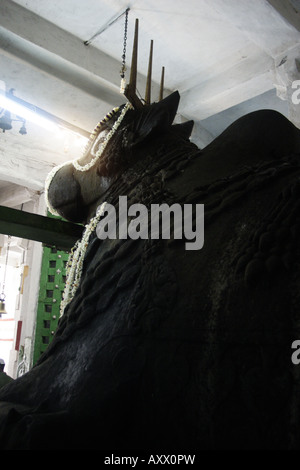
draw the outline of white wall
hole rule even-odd
[[[43,249],[42,244],[39,242],[12,237],[9,255],[10,265],[7,271],[5,292],[6,296],[6,305],[7,315],[3,315],[0,321],[0,355],[6,362],[5,372],[13,378],[17,378],[19,362],[23,359],[15,348],[16,345],[18,322],[22,321],[22,326],[20,340],[20,350],[25,352],[23,372],[28,371],[32,364],[32,360],[35,334],[37,306],[39,291],[40,275]],[[45,215],[46,208],[43,195],[34,195],[32,200],[23,205],[22,209],[27,212]],[[4,268],[7,240],[7,235],[4,238],[4,247],[0,261],[0,283],[2,279],[1,272]]]

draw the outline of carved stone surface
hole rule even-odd
[[[0,392],[0,449],[161,449],[299,449],[299,371],[291,360],[291,343],[300,337],[299,322],[300,273],[299,269],[300,193],[300,131],[278,113],[266,110],[252,113],[238,120],[202,151],[189,141],[191,125],[171,126],[180,97],[176,94],[141,111],[130,111],[106,150],[106,154],[96,167],[82,174],[69,167],[58,173],[49,189],[51,200],[63,216],[75,221],[88,221],[100,203],[107,201],[117,206],[119,195],[128,195],[128,203],[188,203],[205,205],[205,244],[200,251],[185,251],[185,240],[100,240],[93,233],[86,254],[81,283],[73,300],[67,307],[51,344],[35,367]]]

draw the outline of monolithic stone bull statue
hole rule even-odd
[[[189,139],[193,124],[172,125],[179,101],[178,92],[159,102],[139,109],[117,109],[97,128],[84,157],[74,165],[70,163],[57,170],[48,187],[48,203],[67,220],[89,224],[104,201],[118,208],[119,196],[127,196],[128,206],[138,202],[149,208],[151,204],[205,204],[204,247],[196,250],[186,250],[186,237],[165,239],[98,238],[95,226],[87,233],[83,261],[78,254],[76,269],[82,261],[77,290],[71,291],[53,341],[36,365],[26,374],[2,389],[0,395],[0,449],[135,449],[149,450],[261,449],[299,449],[299,370],[292,360],[292,343],[299,338],[300,275],[299,262],[300,203],[300,131],[279,113],[267,110],[251,113],[238,120],[201,152]],[[114,132],[98,159],[99,145],[113,127]]]

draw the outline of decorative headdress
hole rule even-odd
[[[144,103],[138,97],[136,92],[137,70],[138,44],[138,36],[139,20],[136,18],[135,25],[134,41],[133,45],[132,58],[130,74],[130,79],[129,83],[124,90],[124,94],[128,100],[132,105],[136,109],[141,109],[145,105],[150,105],[151,101],[151,93],[152,71],[153,49],[153,39],[150,43],[150,48],[147,79],[146,84],[145,98]],[[163,100],[164,76],[165,72],[165,68],[162,67],[160,88],[159,101]]]
[[[125,59],[126,49],[127,29],[128,13],[129,9],[125,11],[126,17],[125,24],[124,47],[122,59],[123,61],[121,71],[121,85],[120,89],[121,93],[125,95],[128,100],[123,109],[119,117],[114,124],[111,130],[107,135],[104,141],[100,146],[94,158],[84,166],[80,165],[78,160],[74,160],[72,163],[75,168],[79,171],[87,171],[96,163],[103,153],[109,141],[116,131],[121,123],[128,109],[142,109],[146,105],[150,105],[151,101],[152,64],[153,56],[153,40],[151,40],[149,58],[144,104],[141,99],[139,99],[136,92],[137,72],[138,42],[138,36],[139,20],[136,19],[135,24],[134,41],[133,46],[131,67],[129,84],[126,87],[125,80]],[[83,153],[85,153],[99,133],[103,125],[121,110],[121,108],[117,107],[107,114],[105,118],[98,123],[91,135],[88,143]],[[162,67],[159,101],[163,99],[164,78],[165,68]]]
[[[146,105],[150,105],[151,101],[152,64],[153,56],[153,40],[151,40],[149,58],[147,78],[146,82],[145,99],[141,100],[137,95],[136,87],[137,77],[138,40],[139,20],[136,18],[130,75],[130,79],[128,85],[125,84],[125,59],[126,47],[127,29],[128,13],[129,9],[125,11],[126,17],[125,24],[124,47],[122,59],[123,61],[121,72],[121,91],[128,101],[123,108],[119,107],[115,108],[110,112],[95,127],[83,152],[84,157],[94,141],[104,124],[121,111],[120,115],[96,153],[89,163],[82,165],[79,162],[82,156],[75,160],[68,161],[58,166],[54,167],[52,171],[48,174],[45,185],[45,195],[47,207],[52,214],[58,216],[57,211],[52,207],[48,198],[48,189],[56,173],[63,167],[67,165],[72,164],[76,170],[83,172],[87,171],[97,163],[103,153],[108,143],[120,125],[125,115],[129,109],[141,109]],[[165,67],[162,67],[160,87],[159,97],[159,101],[163,100],[164,81]]]

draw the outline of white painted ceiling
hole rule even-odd
[[[270,108],[278,110],[288,116],[288,103],[277,96],[279,67],[290,57],[300,57],[300,2],[296,0],[179,0],[9,0],[0,0],[0,83],[8,90],[14,87],[15,95],[90,133],[99,120],[114,107],[124,102],[124,97],[119,93],[121,58],[123,50],[124,15],[111,26],[107,25],[129,6],[128,37],[126,63],[130,65],[135,18],[139,18],[138,90],[143,96],[147,71],[150,40],[154,39],[153,86],[152,100],[157,100],[161,69],[165,65],[165,86],[168,91],[178,90],[181,95],[178,119],[195,119],[194,139],[202,146],[206,145],[237,118],[255,109]],[[0,134],[0,204],[5,205],[8,183],[25,187],[35,191],[42,191],[46,175],[53,166],[79,156],[84,142],[69,132],[51,132],[27,122],[27,135],[19,135],[17,122],[13,130]],[[105,30],[87,46],[83,42],[88,40],[101,29]]]

